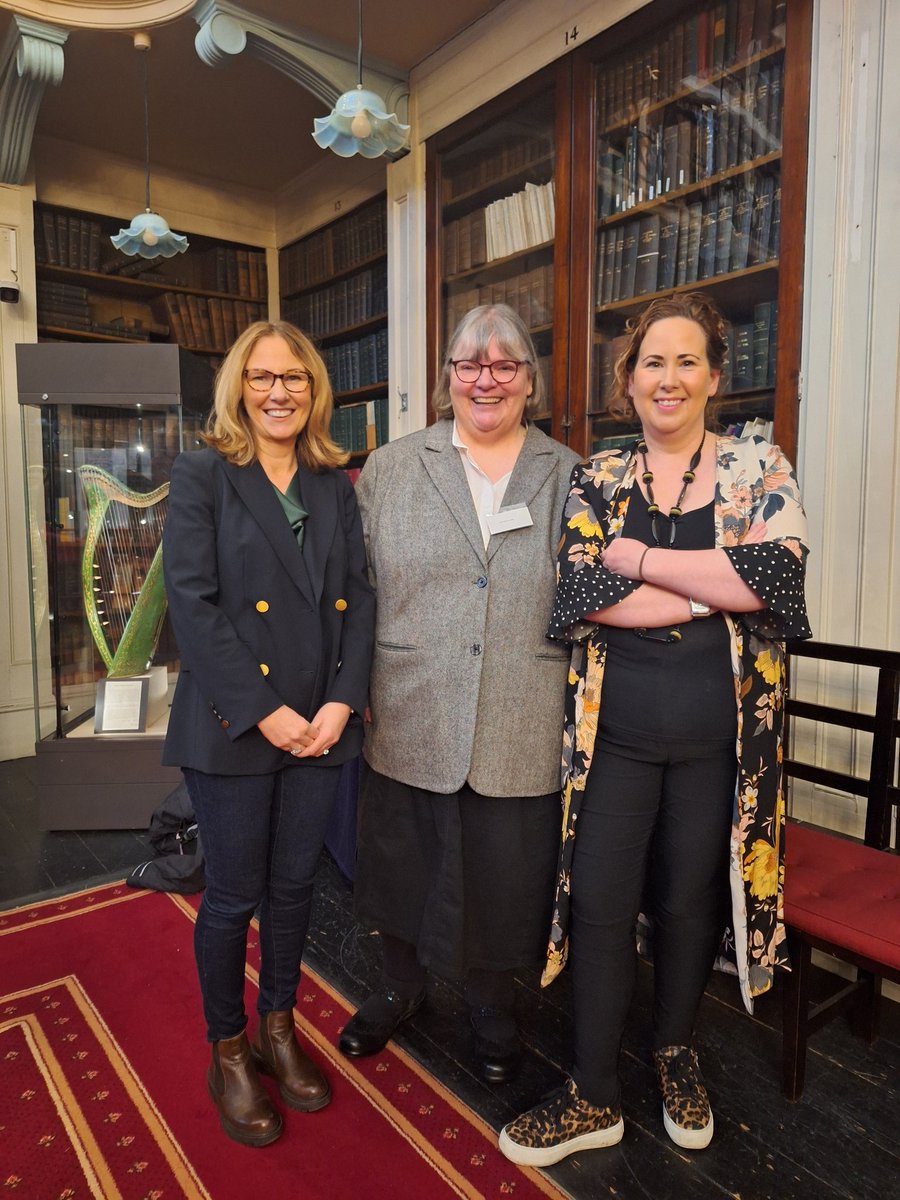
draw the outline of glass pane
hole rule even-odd
[[[596,236],[595,246],[593,386],[589,412],[593,450],[623,435],[609,416],[614,366],[626,320],[657,296],[702,288],[709,292],[731,323],[729,362],[720,390],[722,424],[727,427],[755,419],[765,425],[772,416],[777,318],[784,23],[783,8],[732,1],[687,12],[651,38],[638,40],[597,65]]]
[[[468,310],[484,303],[505,303],[516,309],[532,332],[538,354],[538,368],[545,382],[545,419],[549,421],[552,354],[553,290],[553,244],[555,233],[554,154],[554,98],[552,92],[543,94],[490,123],[441,156],[443,327],[445,341]]]

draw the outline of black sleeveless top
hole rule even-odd
[[[733,740],[736,735],[736,700],[729,634],[721,613],[704,618],[644,631],[643,638],[630,629],[606,627],[607,651],[599,719],[600,726],[613,733],[616,728],[663,738],[693,740]],[[678,520],[672,550],[712,549],[715,544],[715,509],[713,500],[702,508],[687,512]],[[654,547],[648,503],[636,483],[632,491],[622,535]],[[657,515],[661,544],[667,547],[670,524],[667,516]],[[681,635],[680,640],[666,640],[674,629]]]

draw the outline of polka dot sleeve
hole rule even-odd
[[[812,637],[807,617],[804,592],[805,567],[802,558],[786,544],[778,542],[761,543],[726,547],[725,551],[738,575],[767,605],[766,609],[741,615],[742,622],[755,633],[773,640],[802,639]]]
[[[609,535],[609,504],[587,470],[587,465],[583,463],[574,467],[562,520],[562,528],[557,561],[557,588],[554,606],[547,634],[549,638],[568,642],[581,640],[596,630],[596,625],[582,621],[586,615],[616,604],[640,587],[640,583],[609,572],[600,563],[600,553]]]

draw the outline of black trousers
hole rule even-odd
[[[579,819],[572,873],[571,961],[573,973],[575,1032],[574,1078],[582,1095],[602,1107],[618,1099],[618,1059],[622,1033],[633,996],[636,970],[635,921],[643,905],[649,902],[654,920],[654,1048],[690,1044],[697,1010],[727,916],[729,847],[737,765],[734,739],[676,741],[626,732],[601,725]]]

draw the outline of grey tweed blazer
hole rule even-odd
[[[559,789],[564,696],[569,656],[567,649],[544,638],[555,592],[555,565],[561,515],[576,454],[530,425],[504,497],[504,506],[526,502],[534,525],[492,536],[486,550],[459,452],[452,444],[452,421],[446,420],[379,448],[369,457],[355,488],[365,533],[370,575],[377,597],[376,642],[370,689],[372,721],[365,734],[364,757],[376,771],[405,783],[440,793],[455,792],[467,782],[477,793],[493,796],[542,795]]]

